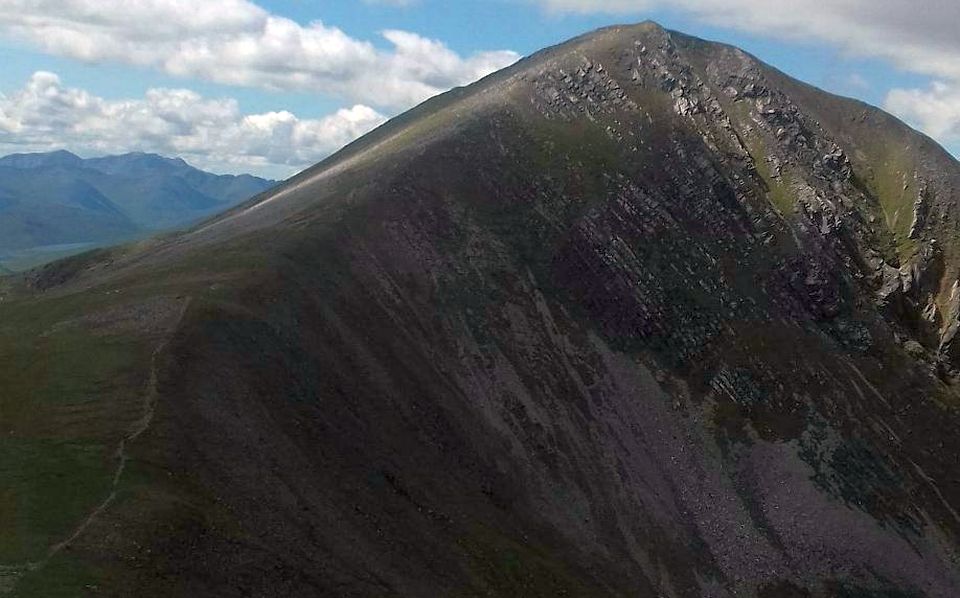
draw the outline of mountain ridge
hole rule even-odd
[[[5,437],[11,479],[24,494],[0,523],[13,534],[0,542],[0,563],[13,573],[12,595],[39,596],[92,584],[119,595],[408,596],[955,596],[960,588],[960,503],[957,362],[953,347],[959,310],[957,242],[949,233],[958,216],[960,166],[872,109],[796,85],[740,51],[646,25],[598,31],[421,107],[283,185],[189,231],[61,261],[0,283],[0,416],[17,433]],[[65,550],[42,559],[108,496],[112,500]],[[77,493],[56,494],[59,483],[75,485]]]

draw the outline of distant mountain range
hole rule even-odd
[[[65,150],[47,153],[15,154],[0,158],[0,265],[30,265],[85,248],[113,243],[158,231],[179,227],[224,210],[273,186],[277,182],[248,175],[216,175],[194,168],[181,159],[142,153],[84,159]]]

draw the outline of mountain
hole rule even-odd
[[[219,212],[274,186],[274,182],[247,175],[214,175],[192,167],[182,160],[165,158],[150,154],[137,153],[84,160],[66,150],[48,153],[12,155],[0,158],[0,262],[6,256],[42,251],[52,246],[74,245],[81,247],[103,245],[161,230],[182,226]]]
[[[51,167],[78,168],[82,168],[85,161],[71,152],[64,150],[58,150],[53,152],[41,153],[32,153],[12,154],[4,157],[0,157],[0,166],[18,169],[29,169]]]
[[[99,239],[116,239],[133,232],[138,228],[121,210],[94,186],[78,177],[34,169],[24,170],[0,166],[0,237],[3,249],[24,249],[42,245],[83,242]]]
[[[744,52],[645,24],[603,29],[532,56],[471,86],[432,99],[259,198],[178,234],[73,257],[17,277],[0,278],[0,585],[7,596],[565,596],[950,597],[960,595],[960,399],[958,375],[960,164],[935,143],[875,108],[796,82]]]

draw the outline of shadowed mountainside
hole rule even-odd
[[[603,29],[535,55],[478,83],[428,101],[263,196],[182,234],[72,258],[0,283],[0,474],[0,594],[156,596],[956,596],[960,591],[960,504],[958,367],[960,167],[942,148],[879,110],[799,84],[735,48],[705,42],[647,24]]]

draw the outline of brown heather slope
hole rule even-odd
[[[604,29],[533,56],[466,89],[436,98],[379,129],[271,193],[184,234],[59,262],[19,280],[0,278],[0,471],[0,593],[12,596],[960,596],[960,452],[955,335],[960,304],[956,228],[960,166],[935,144],[873,108],[800,85],[734,48],[696,40],[649,24]]]

